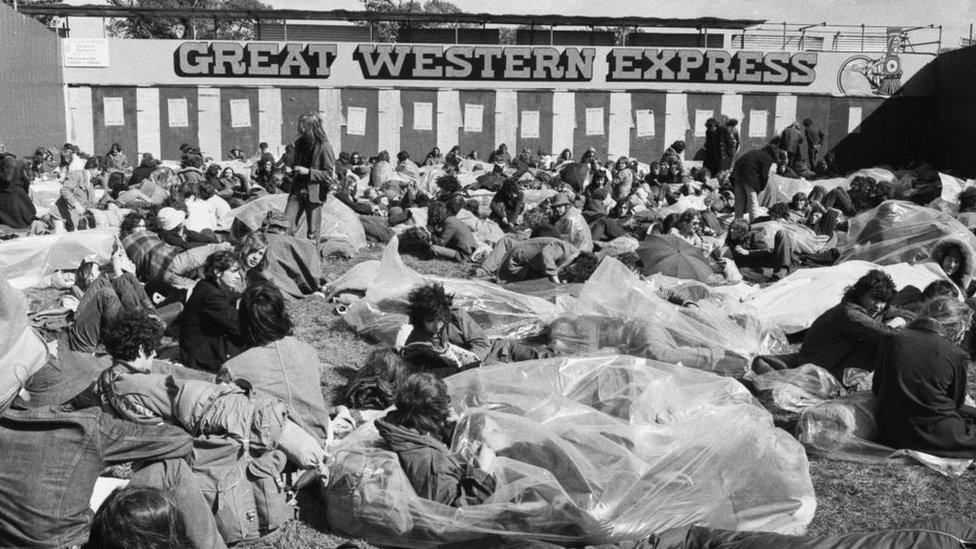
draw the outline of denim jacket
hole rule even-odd
[[[87,541],[92,517],[89,502],[98,475],[106,465],[140,460],[151,461],[179,458],[189,455],[192,449],[192,438],[180,428],[166,425],[148,426],[117,419],[95,407],[73,410],[66,406],[48,406],[24,410],[13,408],[0,417],[0,547],[61,548],[79,546]]]

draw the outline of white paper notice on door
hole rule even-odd
[[[167,100],[168,112],[168,125],[172,128],[180,128],[189,126],[188,119],[188,103],[186,98],[171,98]]]
[[[585,112],[586,131],[586,135],[604,135],[604,110],[601,106],[597,108],[587,108]]]
[[[106,126],[122,126],[125,124],[124,117],[124,106],[122,97],[103,97],[104,124]]]
[[[347,112],[347,135],[365,135],[366,129],[366,118],[367,112],[366,108],[360,107],[348,107]]]
[[[520,134],[521,138],[539,138],[540,122],[539,111],[522,111],[521,116]]]
[[[432,103],[426,102],[414,102],[414,107],[413,130],[433,130],[433,119]]]
[[[251,119],[249,99],[233,99],[229,101],[231,116],[231,126],[235,128],[251,127]]]
[[[851,106],[853,107],[849,107],[848,128],[848,133],[859,133],[859,127],[862,121],[862,107],[855,107]]]
[[[695,137],[701,137],[705,136],[706,129],[705,127],[705,123],[709,118],[713,117],[713,110],[695,110],[694,133]]]
[[[637,137],[655,137],[655,123],[654,112],[651,110],[643,109],[635,110]]]
[[[480,104],[465,104],[464,113],[464,131],[470,133],[479,133],[483,131],[483,120],[484,106]]]
[[[763,138],[767,137],[768,111],[764,110],[750,110],[749,115],[749,129],[748,136],[751,138]]]

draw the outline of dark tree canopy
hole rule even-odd
[[[272,8],[258,0],[108,0],[109,4],[120,7],[148,7],[182,9],[208,9],[214,11],[214,17],[209,19],[134,17],[113,19],[108,25],[108,31],[111,36],[125,38],[148,39],[214,39],[245,40],[253,38],[254,21],[249,19],[238,19],[219,16],[221,10],[230,9],[259,10]]]
[[[439,14],[462,13],[459,8],[447,0],[428,0],[424,2],[417,0],[362,0],[365,10],[376,13],[422,13]],[[443,24],[433,23],[389,22],[372,22],[373,39],[378,42],[396,42],[399,31],[417,28],[429,28],[445,26]]]

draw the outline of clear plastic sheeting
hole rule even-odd
[[[355,252],[367,246],[365,231],[356,213],[340,201],[330,196],[322,206],[322,214],[321,237],[326,240],[348,243]],[[288,195],[279,193],[262,196],[228,212],[220,221],[221,226],[229,227],[235,219],[246,226],[252,231],[260,229],[265,218],[269,212],[284,213],[287,202]]]
[[[758,355],[786,352],[787,346],[784,334],[777,328],[771,327],[744,310],[731,314],[725,306],[726,298],[710,295],[706,286],[689,287],[686,292],[676,291],[677,299],[696,302],[694,306],[680,306],[672,303],[658,294],[655,284],[642,280],[614,258],[605,258],[583,287],[574,308],[565,312],[551,324],[550,331],[553,347],[560,353],[576,355],[600,352],[626,354],[646,357],[731,376],[742,377],[747,372],[754,357]]]
[[[345,317],[346,322],[361,335],[383,344],[394,345],[399,328],[406,323],[407,296],[412,288],[430,282],[441,282],[448,293],[454,295],[454,305],[466,311],[486,332],[489,337],[524,337],[542,332],[547,321],[555,317],[559,311],[557,306],[543,299],[524,295],[509,291],[498,285],[484,281],[425,276],[407,267],[398,253],[398,238],[393,238],[385,249],[377,274],[368,287],[365,297],[350,307]]]
[[[0,273],[15,287],[20,289],[46,285],[50,275],[61,270],[75,270],[86,257],[94,256],[101,262],[107,262],[110,258],[116,243],[118,232],[116,228],[102,228],[58,234],[28,236],[0,242]]]
[[[976,253],[976,237],[961,223],[948,214],[934,209],[903,201],[888,200],[875,208],[862,213],[849,220],[848,242],[841,251],[840,261],[861,260],[886,265],[902,262],[915,262],[930,258],[935,247],[941,243],[951,241],[963,246],[963,254],[973,258]]]
[[[872,269],[879,269],[890,275],[899,290],[910,284],[921,290],[930,283],[944,277],[940,269],[932,263],[913,265],[903,263],[881,266],[865,261],[848,261],[833,266],[798,270],[774,284],[758,290],[743,299],[742,304],[755,311],[761,321],[780,327],[785,333],[794,333],[807,329],[819,315],[839,303],[846,288]]]
[[[810,454],[833,459],[866,463],[883,463],[893,459],[910,458],[946,476],[961,476],[971,464],[972,460],[946,458],[912,450],[897,450],[878,442],[877,409],[877,400],[871,392],[859,392],[812,406],[802,412],[796,429],[797,438],[807,449]]]
[[[372,423],[363,426],[338,445],[330,483],[326,491],[329,526],[335,531],[383,545],[413,547],[480,541],[500,536],[565,544],[601,543],[640,539],[669,528],[695,524],[718,528],[802,534],[813,515],[816,503],[804,449],[793,437],[773,426],[771,416],[735,381],[688,368],[627,356],[544,359],[476,369],[446,379],[454,408],[460,414],[451,449],[464,455],[484,450],[495,457],[487,468],[498,480],[496,491],[484,504],[453,509],[416,496],[394,453],[385,451]]]
[[[801,192],[809,195],[815,186],[821,186],[828,192],[833,189],[839,187],[847,188],[850,180],[846,178],[839,178],[821,179],[812,181],[800,178],[789,178],[781,176],[775,173],[770,173],[766,188],[759,195],[759,202],[761,206],[768,207],[780,202],[789,202],[796,193]]]
[[[846,392],[844,386],[828,371],[812,364],[805,364],[798,368],[772,371],[759,375],[750,373],[746,378],[765,407],[775,414],[798,414],[804,409],[827,400],[838,397]]]

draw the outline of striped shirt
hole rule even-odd
[[[126,253],[136,266],[136,273],[138,278],[143,281],[162,280],[164,275],[172,263],[174,258],[182,252],[179,248],[165,243],[153,232],[146,230],[140,230],[126,236],[121,240]]]

